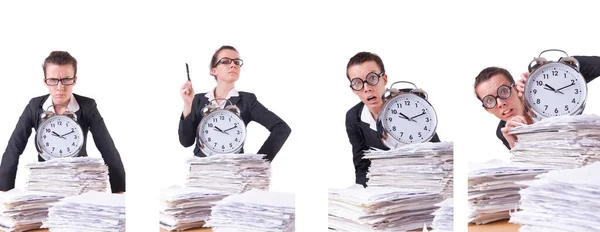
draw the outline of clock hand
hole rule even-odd
[[[544,89],[552,91],[556,93],[564,94],[564,93],[558,90],[551,89],[547,87],[544,87]]]
[[[52,135],[56,136],[57,137],[62,138],[59,134],[54,131],[52,131]]]
[[[410,118],[410,120],[411,120],[415,121],[413,119],[415,118],[423,115],[427,113],[424,112],[420,114]]]
[[[566,86],[558,89],[557,91],[561,90],[574,85],[574,83],[571,84]]]
[[[66,139],[64,136],[68,135],[75,132],[76,131],[72,131],[70,132],[62,135],[59,137]]]
[[[234,127],[224,130],[224,132],[226,132],[235,128],[237,128],[237,125],[234,126]]]
[[[412,120],[407,116],[400,112],[399,113],[401,118],[403,118],[410,121]]]
[[[228,133],[227,133],[216,126],[215,125],[215,130],[228,135]]]

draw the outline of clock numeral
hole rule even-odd
[[[70,148],[67,148],[67,152],[70,152]]]
[[[402,105],[397,103],[397,108],[402,108]]]
[[[51,124],[51,127],[54,128],[55,126],[55,124]]]
[[[74,135],[74,139],[78,139],[78,136],[76,135]]]
[[[545,110],[549,109],[548,108],[548,105],[543,105],[545,106]]]
[[[557,108],[556,107],[554,112],[557,113],[559,112]]]
[[[542,86],[543,85],[543,81],[536,81],[536,82],[538,86]]]
[[[536,101],[537,104],[540,104],[541,102],[540,98],[539,100],[538,98]]]
[[[237,135],[241,134],[241,133],[238,129],[237,131]]]
[[[430,121],[429,117],[426,117],[426,122],[429,122]]]
[[[400,132],[400,137],[404,136],[403,135],[403,132]]]
[[[75,141],[74,143],[73,141],[72,146],[76,146]]]
[[[214,146],[215,148],[217,144],[217,143],[215,141]]]
[[[49,133],[52,131],[50,129],[46,129],[46,132]]]
[[[55,147],[52,147],[52,151],[56,150],[55,149]]]
[[[71,128],[71,132],[74,132],[75,130],[75,128]]]
[[[208,123],[208,126],[212,128],[213,126],[213,124],[212,123]]]
[[[535,94],[538,92],[536,91],[538,90],[534,89],[533,92]]]
[[[237,127],[238,123],[234,123],[234,127]]]
[[[579,89],[575,89],[575,94],[579,94]]]
[[[48,141],[47,143],[46,141],[46,147],[50,146],[49,145]]]
[[[211,142],[211,137],[208,137],[207,141],[210,142]]]
[[[222,149],[225,149],[225,147],[226,146],[222,145]]]
[[[231,118],[229,118],[229,122],[231,122]]]
[[[425,109],[422,109],[422,110],[423,115],[426,111]]]
[[[418,132],[418,137],[421,138],[422,136],[421,132]]]
[[[412,137],[414,136],[410,135],[409,138],[411,140],[414,138]]]
[[[229,147],[232,148],[233,147],[232,143],[229,143]]]
[[[410,101],[405,101],[405,105],[411,106],[410,105]]]
[[[213,118],[213,122],[217,123],[215,122],[217,122],[217,118]]]
[[[575,98],[573,98],[571,102],[574,103],[576,103]]]
[[[415,108],[418,108],[418,103],[415,103]]]
[[[564,78],[567,78],[566,71],[564,74]]]
[[[393,109],[395,110],[392,110],[392,114],[397,114],[397,110]]]
[[[392,118],[390,117],[387,119],[391,122],[392,122]]]
[[[46,139],[46,135],[43,135],[43,139]]]
[[[220,120],[225,120],[225,116],[220,116]]]
[[[233,141],[238,142],[238,138],[234,138],[236,139]]]
[[[570,110],[568,109],[568,105],[565,105],[565,111],[566,111]]]
[[[62,150],[63,149],[59,150],[59,153],[62,154]]]
[[[67,127],[69,127],[69,123],[67,121],[66,126]]]
[[[62,122],[60,121],[57,122],[58,125],[62,125]]]
[[[396,131],[396,127],[394,125],[392,128],[392,131]]]
[[[571,84],[574,85],[575,83],[575,81],[573,80],[571,80]]]
[[[549,75],[547,74],[543,74],[543,79],[548,79],[549,77]]]
[[[428,130],[427,126],[425,126],[424,129],[426,132]]]
[[[206,135],[209,131],[207,130],[206,130],[204,131]]]
[[[552,75],[554,76],[558,76],[558,71],[552,71]]]

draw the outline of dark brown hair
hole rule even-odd
[[[66,65],[68,64],[72,65],[74,69],[74,73],[75,77],[77,73],[77,60],[67,52],[65,51],[54,51],[50,53],[50,54],[44,61],[44,62],[42,66],[44,73],[44,78],[46,78],[46,68],[48,64],[62,65]]]
[[[350,59],[347,65],[346,75],[349,80],[350,78],[348,74],[348,70],[351,66],[355,65],[359,65],[366,62],[370,61],[374,61],[379,67],[381,72],[385,73],[385,70],[384,65],[381,58],[377,55],[373,53],[367,52],[359,52],[351,58]]]
[[[514,82],[512,75],[509,72],[509,71],[503,68],[495,67],[489,67],[482,70],[475,79],[474,88],[475,89],[476,89],[478,85],[485,81],[489,80],[492,77],[498,74],[502,74],[511,84],[515,84],[515,80]],[[477,98],[481,100],[481,99],[477,94],[475,91]]]

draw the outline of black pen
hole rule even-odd
[[[189,74],[189,68],[187,63],[186,62],[186,67],[187,77],[188,81],[191,81]]]

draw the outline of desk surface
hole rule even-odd
[[[196,228],[194,229],[184,230],[184,232],[212,232],[212,229],[208,228]],[[168,232],[168,231],[162,228],[160,228],[160,232]]]
[[[482,225],[469,224],[468,228],[468,232],[518,232],[520,226],[517,224],[508,223],[508,220],[502,220],[500,221],[494,222]]]

